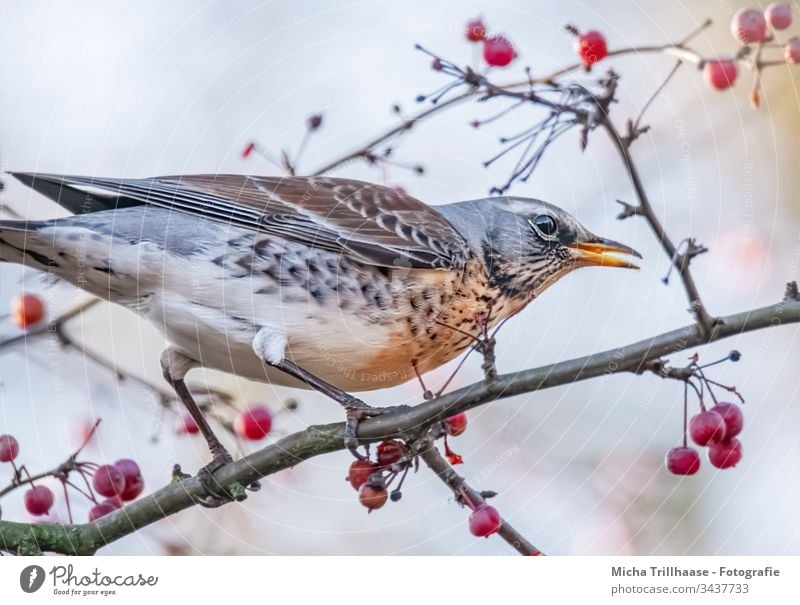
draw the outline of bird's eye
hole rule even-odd
[[[542,214],[530,219],[530,223],[537,233],[546,239],[552,239],[556,236],[558,229],[556,221],[552,216],[546,214]]]

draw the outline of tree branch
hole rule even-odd
[[[647,362],[705,343],[765,328],[800,322],[800,300],[795,283],[788,284],[784,300],[776,304],[724,317],[706,337],[698,325],[694,324],[622,347],[591,355],[519,372],[501,375],[491,383],[479,382],[404,410],[364,421],[359,427],[359,439],[363,442],[377,442],[393,436],[414,441],[432,425],[458,412],[465,411],[500,399],[588,379],[601,375],[645,371]],[[190,477],[173,483],[90,524],[53,526],[0,521],[0,549],[19,554],[37,554],[50,551],[68,554],[91,554],[103,546],[168,516],[193,506],[205,492],[197,477]],[[228,486],[236,482],[245,485],[316,456],[344,449],[344,423],[313,426],[288,436],[241,459],[224,466],[214,475],[221,485]]]
[[[418,453],[429,468],[434,471],[437,475],[453,492],[457,500],[461,500],[465,495],[474,506],[479,506],[486,503],[484,495],[469,486],[464,478],[460,476],[444,458],[430,439],[420,441]],[[497,534],[523,556],[534,556],[544,554],[537,548],[503,518]]]
[[[676,246],[667,233],[653,208],[630,151],[630,145],[635,136],[634,132],[629,133],[627,137],[622,136],[606,113],[601,122],[617,150],[625,166],[638,201],[638,206],[635,210],[635,214],[643,216],[670,259],[682,282],[690,304],[690,310],[695,317],[704,336],[710,338],[712,330],[718,321],[709,314],[703,302],[689,267],[692,258],[691,254],[679,254]]]

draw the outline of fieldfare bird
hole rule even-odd
[[[183,380],[190,368],[204,366],[275,384],[318,389],[352,410],[364,404],[347,393],[395,386],[444,364],[475,343],[484,330],[519,312],[544,290],[573,269],[586,266],[637,267],[614,253],[641,256],[630,247],[594,235],[566,212],[544,201],[509,196],[472,200],[432,207],[406,194],[380,185],[338,178],[279,178],[235,175],[190,175],[142,179],[120,179],[16,173],[15,177],[73,213],[71,217],[42,221],[0,221],[0,259],[47,271],[95,295],[135,310],[162,330],[170,344],[160,358],[164,374],[201,429],[217,465],[231,459],[197,407]]]

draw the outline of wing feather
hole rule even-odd
[[[469,250],[464,240],[442,214],[417,199],[384,186],[349,179],[292,177],[280,178],[235,175],[187,175],[141,179],[118,179],[70,176],[28,175],[23,181],[44,193],[46,184],[50,192],[69,188],[108,196],[129,205],[133,201],[196,215],[212,220],[274,235],[311,246],[347,255],[361,262],[388,267],[435,268],[459,268],[468,260]]]

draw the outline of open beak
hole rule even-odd
[[[632,248],[611,240],[598,238],[589,242],[575,242],[567,246],[576,252],[576,261],[579,266],[601,266],[637,269],[640,268],[626,259],[614,255],[621,254],[642,258],[641,254]]]

